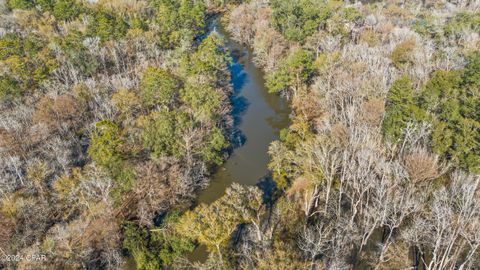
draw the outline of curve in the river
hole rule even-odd
[[[268,150],[270,143],[278,138],[280,130],[288,126],[290,110],[286,101],[277,95],[269,93],[265,86],[264,73],[254,64],[251,50],[230,39],[228,35],[216,19],[213,23],[213,32],[224,38],[227,47],[232,54],[233,62],[230,68],[234,92],[231,98],[235,125],[240,134],[242,142],[233,152],[226,162],[218,168],[211,178],[209,186],[198,194],[197,204],[204,203],[209,204],[224,195],[226,188],[235,182],[245,185],[254,185],[268,175],[267,165],[269,161]],[[200,246],[188,257],[192,261],[204,261],[208,255],[204,247]]]

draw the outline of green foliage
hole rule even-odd
[[[79,70],[83,76],[89,77],[96,73],[100,65],[95,57],[89,53],[87,48],[83,44],[84,37],[82,35],[79,31],[70,31],[67,35],[62,38],[57,39],[56,42],[59,46],[64,57],[66,57],[66,60]]]
[[[452,121],[458,121],[460,116],[460,105],[456,98],[459,93],[460,89],[459,89],[461,81],[460,73],[456,71],[444,71],[440,70],[432,73],[431,78],[427,83],[423,92],[420,98],[421,100],[421,106],[433,113],[438,115],[445,120]],[[449,107],[444,106],[446,102],[449,103]]]
[[[125,228],[125,238],[123,245],[132,255],[136,263],[136,269],[143,270],[153,270],[162,269],[162,266],[167,266],[173,263],[176,258],[182,254],[193,251],[194,247],[193,243],[187,238],[177,234],[173,229],[173,228],[179,217],[178,212],[173,212],[166,217],[160,226],[150,230],[143,228],[139,228],[133,224],[127,224]]]
[[[478,91],[480,87],[480,51],[479,53],[478,51],[471,54],[466,58],[468,62],[465,68],[463,79],[463,86],[469,87],[473,89],[474,88]]]
[[[11,78],[6,76],[0,76],[0,101],[11,101],[21,96],[23,93],[22,89],[19,87],[17,82]]]
[[[82,4],[77,1],[73,0],[7,0],[7,7],[11,9],[31,9],[37,7],[42,11],[50,11],[54,16],[57,20],[70,21],[76,19],[84,10]]]
[[[168,106],[172,105],[174,101],[176,96],[179,83],[175,77],[172,74],[160,68],[149,67],[145,72],[142,79],[140,84],[141,92],[141,96],[144,104],[149,107],[160,106]]]
[[[128,20],[128,22],[129,28],[134,29],[140,29],[146,31],[149,29],[149,25],[145,17],[141,16],[137,14],[134,14],[134,16],[130,16]]]
[[[210,120],[215,120],[221,105],[221,96],[219,92],[218,92],[210,86],[205,84],[198,84],[196,85],[189,83],[181,91],[181,101],[193,110],[193,116],[200,121],[206,122]]]
[[[144,146],[151,151],[152,157],[169,156],[182,157],[185,153],[185,149],[182,143],[182,136],[186,129],[193,127],[193,123],[186,113],[174,111],[161,110],[161,111],[151,113],[145,120],[143,134],[142,134]]]
[[[309,52],[304,50],[298,50],[281,63],[277,71],[268,76],[267,79],[266,85],[270,93],[276,93],[287,90],[291,89],[295,91],[303,85],[309,82],[314,74],[314,59],[313,55]]]
[[[340,13],[342,18],[350,22],[357,22],[361,21],[364,17],[362,13],[356,8],[352,7],[341,8]]]
[[[104,121],[97,122],[95,126],[95,130],[92,132],[90,144],[88,148],[88,154],[96,164],[110,169],[118,168],[119,165],[122,159],[122,157],[120,149],[122,145],[122,137],[121,130],[116,124],[112,122],[107,120],[102,120]]]
[[[162,259],[163,263],[168,265],[174,262],[175,259],[180,255],[184,253],[193,251],[195,245],[187,238],[182,236],[175,233],[174,227],[178,221],[180,217],[180,213],[174,211],[166,216],[159,229],[161,230],[152,230],[152,240],[158,243],[162,243],[159,250],[160,258]]]
[[[455,162],[462,168],[469,170],[474,173],[480,173],[480,151],[479,147],[480,137],[480,122],[466,118],[462,118],[455,124],[439,121],[434,122],[434,128],[432,132],[432,143],[434,150],[438,153]]]
[[[106,41],[112,39],[117,39],[123,37],[126,33],[128,29],[128,24],[124,21],[122,17],[111,12],[103,11],[99,11],[94,13],[89,21],[87,28],[87,34],[90,36],[94,36],[99,37],[101,41]]]
[[[110,172],[111,176],[115,179],[115,185],[111,191],[110,196],[117,205],[120,205],[124,201],[124,197],[126,193],[130,192],[134,186],[136,178],[134,171],[131,167],[127,162],[122,162],[120,166],[111,167],[113,168]]]
[[[444,29],[445,36],[454,38],[458,36],[461,32],[467,29],[479,33],[480,31],[480,12],[459,12],[445,24]]]
[[[41,11],[52,11],[54,6],[56,2],[56,0],[35,0],[35,4],[40,7]]]
[[[140,99],[137,95],[135,91],[131,91],[126,89],[120,89],[112,95],[111,101],[115,108],[118,113],[118,117],[122,119],[123,121],[129,118],[134,115],[139,109],[141,104]]]
[[[33,90],[46,80],[56,66],[56,62],[50,54],[48,49],[46,48],[46,44],[42,39],[35,35],[30,33],[23,37],[15,33],[6,33],[0,40],[0,61],[2,61],[4,75],[2,77],[2,90],[0,95],[11,98],[18,97],[23,93]]]
[[[4,61],[10,57],[14,56],[29,57],[33,57],[45,47],[46,43],[36,35],[30,33],[23,38],[17,33],[8,33],[0,38],[0,60]]]
[[[468,63],[464,70],[456,71],[435,71],[426,85],[420,97],[420,105],[431,114],[434,119],[434,126],[432,132],[432,146],[436,152],[456,162],[463,168],[476,173],[480,172],[480,114],[479,116],[480,103],[478,99],[478,95],[480,91],[478,80],[480,72],[480,53],[475,53],[468,57]]]
[[[292,123],[289,128],[280,130],[280,140],[271,144],[269,148],[270,161],[268,165],[269,168],[272,172],[273,179],[278,189],[286,191],[291,185],[293,180],[296,178],[295,171],[298,171],[299,164],[291,161],[292,154],[295,153],[299,145],[303,146],[314,137],[314,135],[311,130],[311,124],[305,118],[299,117],[292,118]]]
[[[290,149],[294,149],[295,146],[299,144],[299,142],[304,141],[312,137],[310,123],[306,120],[302,118],[298,117],[293,119],[293,122],[288,129],[282,129],[280,132],[280,138],[283,143]]]
[[[432,22],[434,18],[430,16],[421,16],[417,18],[416,18],[414,23],[412,26],[412,30],[425,37],[434,37],[437,33],[434,23]]]
[[[209,0],[207,1],[203,1],[206,3],[209,10],[221,10],[226,7],[233,6],[241,4],[245,2],[249,2],[251,0]]]
[[[266,85],[270,93],[278,93],[284,91],[288,89],[292,86],[294,78],[294,74],[289,73],[287,68],[283,67],[284,68],[281,68],[277,71],[269,75],[268,74]]]
[[[127,249],[130,253],[134,259],[136,264],[136,269],[143,270],[154,270],[161,269],[161,262],[159,262],[157,254],[149,250],[148,231],[147,229],[140,229],[133,224],[127,225],[125,230],[124,235],[123,247]]]
[[[124,145],[122,138],[122,130],[115,124],[108,120],[104,120],[96,123],[95,129],[91,135],[91,140],[88,149],[88,154],[97,165],[106,168],[115,181],[115,184],[110,194],[111,197],[116,204],[120,204],[126,192],[130,191],[134,185],[136,176],[133,170],[126,160],[128,154],[123,151]]]
[[[23,43],[23,51],[25,56],[32,57],[36,55],[39,52],[47,45],[46,42],[39,37],[31,33],[30,33],[24,38]]]
[[[210,132],[206,139],[206,143],[202,150],[202,157],[205,162],[211,163],[219,165],[223,162],[223,157],[221,154],[223,149],[227,148],[229,145],[221,130],[217,128],[213,128]]]
[[[394,82],[387,96],[387,102],[385,112],[385,116],[383,120],[382,127],[384,135],[395,142],[402,137],[403,130],[409,122],[421,120],[424,116],[424,112],[416,105],[414,100],[412,84],[410,80],[407,76],[403,76]]]
[[[202,41],[195,52],[191,55],[190,60],[186,63],[187,67],[185,67],[189,76],[198,76],[202,77],[202,82],[209,84],[214,84],[221,78],[225,77],[228,71],[227,63],[231,60],[223,46],[223,41],[215,35],[210,35]]]
[[[221,258],[222,249],[228,242],[232,234],[239,224],[243,223],[258,222],[257,217],[261,216],[262,204],[262,195],[258,188],[252,187],[246,188],[234,183],[226,192],[226,195],[209,205],[202,204],[193,210],[185,213],[180,219],[176,225],[176,231],[180,234],[207,246],[210,251],[216,251]]]
[[[7,0],[6,3],[8,8],[13,9],[28,9],[34,7],[34,1],[30,0]]]
[[[393,84],[387,98],[386,114],[383,123],[383,130],[386,137],[395,140],[401,138],[403,129],[409,121],[426,119],[424,113],[428,112],[433,124],[431,136],[432,140],[432,148],[439,154],[446,158],[455,162],[462,168],[475,173],[480,172],[480,117],[479,113],[480,105],[478,97],[480,91],[478,80],[480,72],[480,53],[473,53],[467,58],[468,62],[464,70],[438,70],[433,72],[430,79],[426,84],[418,99],[414,99],[410,81],[406,77],[402,77]]]
[[[289,40],[303,43],[307,37],[311,35],[319,28],[323,27],[325,24],[327,19],[331,16],[332,10],[327,1],[319,0],[296,0],[292,1],[276,0],[269,1],[273,11],[272,16],[273,24],[277,30],[281,32],[284,37]]]
[[[24,54],[22,41],[21,36],[15,33],[7,33],[1,37],[0,40],[0,60],[5,60],[10,57],[15,55],[19,56],[23,56]]]
[[[73,20],[79,16],[82,11],[82,5],[78,3],[74,0],[55,0],[55,3],[53,7],[53,15],[59,20]]]
[[[156,11],[156,21],[159,27],[161,42],[165,47],[171,48],[179,44],[184,39],[191,41],[196,37],[204,33],[205,24],[204,20],[206,11],[203,1],[185,0],[152,0],[151,3]]]

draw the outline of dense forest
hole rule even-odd
[[[0,5],[0,269],[127,269],[130,260],[138,270],[171,269],[480,269],[480,2],[476,0],[437,1],[219,0],[8,0]],[[291,105],[290,124],[269,147],[272,190],[234,184],[213,204],[194,204],[197,192],[209,185],[209,175],[234,152],[235,127],[232,106],[231,53],[222,36],[210,32],[209,23],[217,15],[232,39],[252,49],[255,63],[265,71],[265,84],[270,92],[283,97]],[[210,252],[206,261],[189,260],[187,255],[200,245]]]

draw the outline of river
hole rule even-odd
[[[226,47],[231,54],[233,61],[229,67],[231,74],[231,81],[233,88],[233,93],[230,99],[233,108],[232,113],[236,133],[233,151],[224,164],[216,169],[207,188],[199,192],[195,204],[210,204],[224,195],[226,188],[235,182],[244,185],[256,185],[267,178],[269,174],[267,166],[269,161],[268,148],[271,142],[278,139],[280,130],[289,126],[290,109],[286,101],[277,95],[268,93],[265,84],[263,71],[254,64],[252,50],[232,40],[225,29],[219,24],[220,16],[212,20],[209,30],[210,34],[216,34],[224,39]],[[198,261],[203,262],[209,257],[205,246],[200,245],[191,253],[186,256],[192,262]],[[135,269],[135,263],[130,256],[124,269]]]
[[[244,185],[255,185],[269,175],[267,165],[269,161],[268,148],[272,141],[277,140],[281,129],[288,127],[290,110],[286,101],[277,95],[268,93],[265,85],[264,74],[261,69],[254,64],[252,50],[232,40],[224,28],[218,23],[219,17],[212,22],[212,34],[217,34],[225,40],[226,46],[231,53],[234,62],[230,65],[231,81],[233,88],[233,94],[231,98],[233,109],[234,124],[239,134],[239,143],[225,163],[217,169],[211,178],[209,186],[198,194],[196,204],[209,204],[224,195],[226,189],[234,182]],[[190,261],[205,261],[208,255],[204,246],[198,246],[188,257]]]

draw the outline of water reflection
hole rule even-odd
[[[210,203],[221,197],[227,187],[236,182],[247,185],[255,185],[268,174],[267,166],[269,158],[267,153],[269,144],[278,138],[279,130],[288,126],[289,109],[285,101],[276,95],[270,94],[265,87],[264,74],[254,65],[251,52],[246,48],[232,41],[227,39],[226,44],[232,52],[233,62],[230,67],[232,84],[234,93],[231,98],[235,130],[235,136],[232,142],[236,148],[228,160],[217,171],[213,176],[209,187],[201,192],[197,198],[197,203]],[[217,34],[228,38],[222,28],[217,26]]]
[[[251,51],[229,39],[224,30],[217,24],[216,29],[218,35],[225,37],[227,46],[232,53],[233,62],[230,67],[232,84],[234,93],[231,98],[235,128],[234,150],[229,158],[215,173],[211,178],[210,185],[197,196],[197,204],[203,203],[210,204],[225,194],[225,189],[235,182],[245,185],[257,185],[263,190],[271,190],[273,184],[267,166],[269,161],[268,150],[269,144],[278,138],[280,130],[288,126],[290,111],[286,102],[281,97],[269,93],[265,87],[264,73],[254,65]],[[187,257],[192,261],[204,261],[208,254],[204,246],[200,246]],[[264,199],[268,200],[271,195],[266,191]]]

